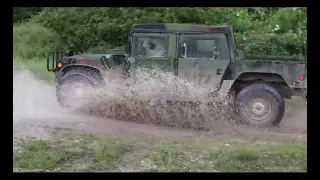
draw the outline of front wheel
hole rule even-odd
[[[285,107],[285,103],[283,98],[279,92],[275,88],[270,85],[262,83],[255,83],[246,87],[240,91],[237,95],[235,100],[236,104],[236,108],[237,108],[240,121],[244,122],[252,126],[261,127],[265,127],[279,124],[282,119],[284,115]]]
[[[74,76],[67,77],[63,80],[61,84],[57,86],[56,91],[57,100],[62,107],[75,108],[79,107],[80,106],[84,103],[84,96],[93,86],[91,82],[86,78],[78,75],[72,75]]]

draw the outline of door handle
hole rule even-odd
[[[218,74],[216,75],[221,75],[222,73],[222,69],[217,69],[216,73]]]

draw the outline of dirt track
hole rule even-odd
[[[194,141],[204,140],[249,141],[307,141],[307,110],[306,108],[301,112],[294,114],[287,113],[279,127],[267,129],[257,129],[244,126],[240,126],[235,124],[218,124],[209,132],[202,132],[190,130],[185,130],[149,125],[136,124],[128,122],[109,119],[104,119],[95,117],[72,114],[60,108],[55,99],[55,94],[53,86],[35,79],[32,74],[25,71],[14,71],[13,80],[14,87],[13,94],[13,135],[17,137],[26,136],[32,136],[40,138],[48,138],[48,134],[45,130],[46,127],[53,127],[80,130],[92,133],[107,132],[116,134],[122,136],[127,136],[146,139],[152,138],[159,139],[184,140],[196,140]]]

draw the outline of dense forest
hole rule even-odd
[[[128,32],[131,26],[136,23],[189,23],[209,25],[224,25],[233,26],[234,30],[237,47],[243,50],[246,54],[255,55],[283,55],[306,56],[307,48],[307,8],[13,8],[14,37],[14,55],[26,58],[31,58],[35,56],[41,57],[52,51],[73,48],[86,49],[89,51],[102,51],[110,48],[124,46],[127,38]]]

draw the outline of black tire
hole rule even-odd
[[[84,85],[89,87],[93,87],[93,85],[88,79],[83,76],[79,75],[73,75],[66,77],[58,86],[57,84],[56,91],[56,96],[59,103],[62,107],[71,107],[69,103],[67,102],[66,97],[62,94],[64,94],[65,87],[63,86],[69,86],[76,83],[80,83]]]
[[[265,83],[255,83],[248,86],[243,89],[236,95],[235,102],[237,110],[239,120],[251,126],[260,127],[266,127],[279,124],[284,116],[285,108],[285,103],[283,98],[281,94],[277,90],[277,89],[270,85]]]

